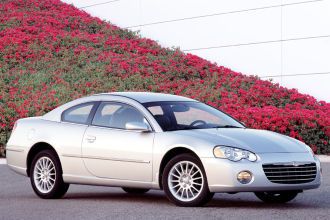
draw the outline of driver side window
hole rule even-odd
[[[121,103],[107,103],[105,102],[100,104],[96,112],[92,122],[92,125],[114,128],[122,129],[126,129],[126,124],[130,122],[138,122],[147,124],[146,120],[142,114],[135,108],[129,105]]]

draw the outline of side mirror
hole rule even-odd
[[[246,124],[244,122],[240,121],[240,123],[246,127]]]
[[[125,124],[125,128],[128,130],[137,131],[143,132],[147,132],[151,131],[148,125],[144,123],[140,122],[128,122]]]

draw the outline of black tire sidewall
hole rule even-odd
[[[166,165],[162,176],[162,183],[164,191],[168,199],[175,204],[179,206],[188,207],[201,206],[207,203],[213,197],[213,193],[210,193],[208,186],[207,178],[202,164],[200,160],[193,155],[191,154],[182,154],[172,158]],[[204,180],[204,184],[201,192],[199,196],[193,200],[188,202],[182,201],[179,200],[174,197],[170,191],[168,184],[168,176],[170,171],[174,165],[181,161],[188,161],[192,162],[197,165],[202,172],[202,173]]]
[[[38,153],[37,153],[32,162],[30,170],[30,179],[32,187],[34,191],[40,198],[47,199],[53,199],[61,197],[67,191],[68,185],[63,182],[61,165],[59,160],[54,152],[50,150],[44,150]],[[46,157],[50,159],[54,163],[56,174],[55,180],[55,184],[53,188],[50,192],[46,193],[43,193],[38,190],[35,184],[34,179],[34,170],[36,162],[42,157]]]

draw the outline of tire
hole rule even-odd
[[[51,150],[43,150],[36,155],[33,160],[31,165],[30,172],[30,179],[32,187],[34,191],[40,198],[47,199],[57,199],[63,197],[69,188],[69,184],[64,183],[62,176],[62,170],[60,162],[56,154]]]
[[[184,207],[188,207],[203,206],[212,199],[214,194],[209,191],[206,175],[204,169],[200,160],[193,155],[189,154],[183,154],[173,157],[166,165],[162,177],[162,182],[165,193],[168,199],[176,205]]]
[[[148,189],[136,188],[122,187],[123,190],[128,193],[133,194],[143,194],[148,192],[150,190]]]
[[[288,202],[292,200],[297,196],[299,192],[295,191],[282,191],[280,192],[255,192],[255,195],[261,200],[267,203],[284,203]]]

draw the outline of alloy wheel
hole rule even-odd
[[[55,166],[53,162],[50,158],[46,157],[43,157],[39,158],[34,167],[33,176],[36,188],[42,193],[46,193],[50,192],[53,188],[55,184],[56,178],[56,171]]]
[[[203,174],[199,167],[191,161],[180,161],[173,166],[170,171],[168,177],[168,184],[171,194],[177,199],[181,201],[188,202],[193,200],[197,198],[200,194],[203,188],[204,183],[204,179]]]

